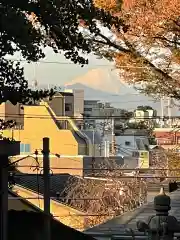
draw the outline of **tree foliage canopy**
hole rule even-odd
[[[106,10],[111,12],[113,16],[117,16],[121,18],[126,26],[126,32],[113,30],[117,41],[111,40],[108,45],[114,48],[104,50],[103,43],[101,46],[102,52],[99,48],[99,54],[102,56],[110,56],[115,60],[117,68],[121,70],[119,74],[124,75],[126,81],[132,84],[139,84],[145,93],[155,95],[164,95],[180,99],[180,84],[179,80],[180,68],[179,69],[180,51],[180,1],[176,0],[171,1],[165,0],[116,0],[118,1],[112,0],[94,0],[95,5]]]
[[[61,194],[62,197],[66,196],[65,199],[65,203],[86,213],[87,215],[86,228],[92,227],[98,225],[124,213],[132,210],[136,208],[140,205],[146,202],[147,198],[147,184],[146,180],[142,178],[141,179],[137,173],[134,177],[127,179],[124,174],[123,167],[125,170],[128,166],[122,166],[118,165],[111,159],[105,163],[96,164],[96,169],[93,179],[90,173],[89,178],[77,178],[76,180],[72,177],[70,177],[67,186]]]
[[[35,62],[45,56],[43,51],[44,47],[49,46],[57,53],[63,52],[65,57],[70,60],[81,65],[88,63],[87,59],[83,56],[91,52],[111,60],[115,60],[116,66],[120,70],[120,74],[124,75],[127,82],[134,84],[141,84],[141,88],[146,93],[156,95],[165,95],[180,99],[179,68],[173,66],[178,66],[180,58],[180,22],[179,18],[180,14],[180,2],[177,0],[172,1],[164,0],[94,0],[90,1],[84,0],[54,0],[50,1],[46,0],[26,0],[22,1],[18,0],[0,0],[1,5],[0,10],[1,17],[0,56],[0,86],[1,90],[0,95],[0,103],[9,100],[15,105],[17,102],[28,103],[33,99],[37,100],[44,97],[53,95],[53,91],[33,91],[28,88],[28,84],[24,77],[23,69],[19,62],[10,61],[5,57],[14,55],[17,51],[21,53],[22,57],[29,62]],[[108,37],[101,31],[103,26],[106,27],[116,35],[116,40],[112,37]]]
[[[16,52],[20,52],[22,57],[29,62],[35,62],[44,57],[43,47],[49,46],[53,48],[54,52],[59,53],[63,51],[66,58],[74,62],[82,65],[87,63],[87,60],[78,52],[80,51],[85,54],[89,54],[92,49],[89,39],[85,38],[79,28],[81,21],[87,25],[92,35],[93,34],[98,35],[99,31],[95,19],[100,21],[110,29],[114,24],[118,28],[122,26],[122,21],[116,17],[112,17],[109,13],[95,7],[90,1],[84,0],[54,0],[50,1],[46,0],[39,0],[35,1],[31,0],[0,0],[0,14],[1,18],[0,33],[0,74],[0,103],[9,100],[14,104],[18,103],[28,103],[32,101],[32,99],[38,100],[47,96],[52,96],[54,92],[52,91],[33,91],[28,88],[28,83],[24,77],[23,69],[18,61],[17,62],[8,60],[6,56],[13,56]]]

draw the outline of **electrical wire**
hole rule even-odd
[[[35,63],[53,64],[68,65],[72,65],[76,66],[77,65],[72,62],[68,62],[54,61],[47,61],[39,60]],[[132,66],[122,65],[118,65],[118,68],[132,68],[145,69],[149,69],[149,67],[141,66]],[[29,61],[25,59],[21,59],[7,58],[7,60],[15,62],[25,62],[29,63]],[[113,67],[113,65],[107,64],[98,64],[92,65],[94,64],[88,64],[88,66],[94,66],[101,67],[99,66],[109,67]],[[180,69],[178,69],[174,67],[166,67],[168,68],[163,68],[163,70],[171,69],[175,70],[180,71]]]
[[[40,164],[38,160],[37,153],[36,155],[37,150],[36,149],[35,154],[36,156],[34,160],[36,161],[37,167],[33,170],[35,171],[36,170],[37,185],[38,199],[38,203],[40,209],[40,193],[39,195],[40,191],[39,176],[39,168]],[[31,167],[33,164],[32,162],[32,164]]]
[[[66,217],[70,217],[68,216],[75,217],[83,217],[87,216],[89,217],[93,217],[98,216],[96,217],[102,216],[100,217],[107,216],[115,216],[115,214],[89,214],[85,213],[77,214],[71,213],[73,214],[68,213],[70,214],[61,214],[57,216],[54,215],[54,217],[62,217],[60,218]],[[36,176],[37,174],[37,179],[36,179],[38,184],[37,187],[37,191],[38,197],[36,198],[21,198],[27,200],[34,199],[38,199],[39,203],[39,207],[40,205],[40,199],[44,199],[40,197],[40,188],[39,175],[37,171]],[[39,164],[38,158],[35,158],[36,162],[36,164],[37,165],[33,166],[34,160],[33,163],[29,166],[28,164],[28,167],[32,168],[34,167],[39,170],[40,168],[43,169],[43,167],[40,167],[40,162]],[[86,200],[92,201],[94,200],[98,201],[101,199],[91,199],[93,198],[85,199],[86,198],[78,199],[72,198],[71,200]],[[59,197],[58,201],[59,200],[67,199],[67,198],[63,198]],[[18,162],[23,161],[24,158],[22,158],[18,160]],[[51,198],[52,200],[56,200],[57,202],[57,198]],[[73,206],[67,205],[70,209],[72,207],[73,209]],[[53,169],[57,169],[57,168],[51,168]],[[59,168],[58,169],[62,169],[63,168]],[[103,169],[99,169],[97,170],[101,170]],[[68,197],[69,201],[70,199]],[[63,202],[60,203],[63,204]],[[24,164],[23,166],[25,166]],[[70,169],[72,169],[71,167]],[[74,167],[73,169],[75,169]],[[104,168],[103,170],[105,170]],[[112,170],[111,168],[110,170]],[[123,170],[125,170],[124,168]],[[20,176],[22,176],[21,174]],[[17,197],[16,199],[18,199]],[[21,166],[22,168],[22,165]],[[142,177],[141,178],[142,180]],[[78,212],[78,209],[77,210]]]
[[[109,119],[117,119],[128,120],[126,116],[118,115],[116,116],[105,116],[99,117],[101,116],[84,117],[80,118],[72,116],[72,117],[67,116],[57,117],[57,120],[61,121],[76,120],[83,120],[100,119],[98,120],[104,119],[108,120]],[[52,119],[52,117],[47,115],[29,114],[7,114],[6,116],[9,117],[19,117],[20,119],[23,118],[29,118],[46,119]],[[180,116],[169,116],[165,117],[159,116],[154,117],[156,116],[152,117],[135,117],[135,119],[146,120],[155,120],[162,119],[166,120],[171,119],[180,119]],[[4,115],[3,115],[0,114],[0,118],[5,116]],[[176,125],[175,127],[177,127]]]
[[[115,216],[115,214],[91,214],[83,213],[79,214],[75,213],[70,214],[71,213],[67,214],[62,214],[61,216],[61,214],[57,216],[54,215],[54,217],[62,217],[60,218],[66,217],[70,217],[68,216],[75,217],[94,217],[98,216],[96,217],[102,216],[100,217],[107,216]],[[91,201],[100,201],[100,198],[64,198],[58,197],[58,199],[56,198],[51,197],[51,200],[56,200],[54,201],[67,199],[70,200],[81,200],[82,202],[82,200],[86,201],[84,200]],[[38,199],[40,202],[40,199],[44,199],[43,198],[39,196],[41,195],[39,187],[37,189],[38,198],[20,198],[22,199],[29,200],[34,199]],[[38,186],[40,185],[39,180],[39,178],[37,178],[38,184]],[[72,208],[74,207],[70,205],[66,205],[70,208],[72,207]],[[80,210],[76,209],[74,210],[80,211],[82,210],[78,209]],[[65,204],[64,203],[60,201],[61,204]],[[19,197],[15,198],[18,199],[19,199]],[[31,168],[33,167],[31,164]],[[123,170],[125,170],[124,168]],[[37,165],[36,166],[37,168]],[[142,180],[142,177],[141,178]],[[39,204],[40,206],[40,203]]]
[[[102,181],[103,180],[97,178],[104,178],[104,177],[108,178],[104,181],[108,181],[108,179],[124,179],[122,180],[129,179],[157,179],[162,177],[160,176],[140,176],[142,175],[138,176],[129,176],[125,175],[119,176],[112,176],[106,177],[108,176],[104,174],[102,175],[98,174],[96,177],[97,182],[98,181]],[[178,176],[167,176],[164,178],[171,179],[176,179],[180,177]],[[22,175],[18,175],[21,176],[22,178]],[[92,173],[92,168],[91,171]]]
[[[143,171],[159,170],[163,171],[167,170],[172,171],[180,171],[180,169],[179,168],[175,169],[157,168],[144,169],[138,168],[119,168],[121,169],[113,168],[102,168],[104,169],[99,168],[95,168],[94,170],[105,171],[138,171],[136,172],[144,170]],[[70,167],[72,168],[56,167],[52,167],[51,170],[66,170],[70,169],[75,170],[93,170],[90,168],[74,168]],[[31,165],[19,165],[18,168],[21,167],[32,167],[36,168],[38,166],[34,165],[35,166]],[[38,167],[42,169],[44,168],[42,167]],[[63,173],[59,173],[57,174],[61,174]],[[27,175],[29,175],[28,172]]]
[[[52,201],[53,200],[56,200],[54,201],[61,200],[82,200],[86,201],[85,200],[89,201],[90,200],[95,201],[99,200],[98,201],[102,199],[98,198],[67,198],[57,197],[59,198],[54,197],[50,197]],[[45,198],[43,197],[39,196],[41,197],[26,197],[26,200],[35,200],[37,199],[42,200]],[[22,200],[25,198],[21,197],[9,197],[9,199],[16,200],[21,200],[22,198]]]

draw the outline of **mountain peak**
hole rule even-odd
[[[105,92],[114,93],[119,93],[122,89],[122,84],[119,77],[111,70],[109,69],[98,68],[90,70],[87,73],[81,76],[76,78],[70,82],[67,83],[66,82],[65,87],[69,87],[76,84],[81,84],[88,87],[92,88],[96,90],[100,90]]]

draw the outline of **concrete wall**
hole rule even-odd
[[[95,157],[94,166],[94,172],[99,174],[101,175],[105,174],[106,171],[102,171],[102,163],[105,167],[110,168],[115,168],[118,166],[126,166],[126,168],[131,169],[136,169],[134,168],[138,167],[138,160],[137,158],[129,157],[124,157],[124,158],[117,156],[108,158],[102,157]],[[84,176],[92,176],[93,171],[92,162],[93,164],[92,157],[83,157],[83,167],[84,173],[83,171]],[[125,172],[132,172],[132,170],[128,171]]]
[[[65,106],[64,97],[60,94],[56,95],[58,96],[55,95],[52,100],[48,103],[53,110],[56,115],[59,116],[63,116],[65,115],[65,111],[64,104]]]
[[[73,117],[74,115],[74,96],[72,95],[66,95],[64,96],[65,106],[65,116]]]
[[[124,150],[124,155],[127,151],[128,154],[127,155],[128,157],[130,152],[131,153],[136,150],[145,150],[145,145],[149,146],[149,144],[148,137],[146,136],[129,136],[123,135],[125,136],[118,136],[117,139],[117,144],[119,145],[120,151],[122,148],[122,153]],[[140,142],[140,145],[141,149],[139,149],[139,144],[138,146],[137,142]]]
[[[5,103],[1,103],[3,104],[0,104],[0,113],[1,119],[3,119],[4,121],[5,117]]]
[[[79,116],[79,115],[84,113],[84,90],[79,89],[75,89],[73,90],[74,100],[74,114],[75,116]]]
[[[62,156],[59,158],[55,157],[50,157],[50,166],[52,173],[56,174],[61,173],[68,173],[72,175],[77,175],[82,176],[83,174],[83,157],[79,156]],[[17,164],[17,168],[20,172],[25,173],[33,174],[37,172],[37,170],[35,170],[35,166],[37,166],[37,164],[35,160],[35,156],[27,156]],[[39,168],[40,166],[39,174],[43,166],[43,162],[42,155],[40,156],[38,156]],[[23,158],[23,156],[14,156],[16,157],[12,157],[11,160],[13,162]]]
[[[50,160],[50,164],[51,172],[55,174],[65,173],[73,175],[80,176],[92,175],[93,170],[92,165],[93,161],[92,157],[84,156],[85,157],[78,156],[80,157],[71,156],[67,157],[63,156],[59,158],[55,157],[51,157]],[[102,163],[109,167],[115,166],[111,164],[117,163],[116,164],[120,166],[126,165],[127,168],[132,169],[136,168],[138,165],[138,160],[137,158],[127,157],[123,158],[116,156],[118,157],[111,157],[110,160],[108,158],[100,157],[96,157],[94,158],[95,162],[95,169],[99,172]],[[27,156],[22,160],[17,164],[17,168],[20,172],[24,173],[33,174],[38,173],[34,166],[37,166],[37,164],[34,157],[30,156]],[[43,166],[42,156],[38,158],[39,166],[40,168],[39,173]],[[11,162],[16,161],[21,158],[22,159],[22,156],[11,157]]]
[[[9,193],[8,200],[8,210],[13,210],[20,211],[24,210],[31,211],[36,211],[35,208],[34,208],[26,202],[23,200],[17,198],[20,196],[18,196],[13,193],[11,193],[13,194]]]
[[[0,119],[2,119],[6,121],[11,120],[17,121],[16,122],[16,126],[19,127],[19,125],[23,126],[24,124],[24,109],[22,105],[20,104],[12,105],[14,104],[12,104],[8,101],[5,103],[0,104]]]

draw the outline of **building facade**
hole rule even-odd
[[[157,144],[164,148],[165,149],[173,149],[178,148],[178,146],[180,143],[180,128],[155,128],[154,130],[154,134],[157,141]]]
[[[157,111],[153,109],[148,109],[144,110],[140,109],[136,109],[134,112],[134,120],[137,122],[139,122],[147,120],[154,120],[155,122],[155,119],[153,118],[157,117]]]
[[[135,129],[127,129],[126,131],[119,136],[116,137],[117,151],[124,156],[130,156],[134,157],[138,151],[143,151],[141,150],[148,151],[149,151],[149,142],[147,134],[143,131],[138,131]]]
[[[82,117],[82,116],[84,112],[84,90],[80,89],[66,89],[65,88],[64,93],[68,94],[66,93],[71,93],[73,96],[73,107],[72,107],[74,111],[74,115],[72,116],[77,117]]]
[[[62,155],[76,156],[79,155],[89,155],[89,138],[83,133],[79,130],[74,122],[70,117],[66,116],[57,116],[51,107],[47,102],[43,102],[35,106],[23,106],[23,114],[18,114],[19,106],[13,106],[17,108],[16,119],[23,119],[20,127],[8,130],[8,129],[3,131],[4,136],[11,137],[18,141],[21,141],[21,151],[28,153],[33,152],[37,149],[42,149],[42,141],[43,137],[50,137],[50,148],[52,153],[56,153]],[[13,120],[15,116],[11,114],[11,107],[8,112],[7,110],[5,114],[5,120],[7,115],[10,118],[11,115]],[[1,108],[7,108],[2,105],[6,105],[7,103],[0,104]]]

